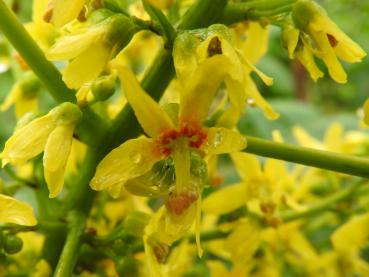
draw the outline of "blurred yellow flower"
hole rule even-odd
[[[32,226],[38,224],[34,216],[32,207],[28,204],[20,201],[11,197],[1,194],[0,195],[0,223],[11,223],[28,226]]]

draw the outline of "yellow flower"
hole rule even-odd
[[[0,195],[0,208],[1,206],[0,215],[0,223],[12,223],[21,225],[32,226],[38,224],[33,214],[33,209],[29,204],[21,202],[11,197],[1,194]]]
[[[224,112],[218,120],[218,125],[233,128],[241,115],[246,105],[246,100],[250,99],[263,110],[266,116],[271,119],[277,118],[278,116],[260,94],[250,76],[251,71],[255,71],[268,85],[272,85],[272,79],[266,76],[256,68],[253,64],[260,57],[260,53],[254,52],[248,43],[244,48],[251,53],[255,53],[255,57],[250,60],[240,51],[232,46],[231,40],[232,36],[228,28],[223,25],[217,24],[209,27],[203,35],[205,39],[196,36],[190,33],[183,33],[178,36],[174,45],[173,56],[178,80],[183,85],[192,77],[198,65],[207,59],[215,55],[223,56],[232,65],[224,81],[227,88],[227,99],[229,103]],[[261,31],[261,37],[265,37]]]
[[[41,84],[37,77],[32,73],[28,72],[16,83],[14,85],[12,89],[3,103],[0,107],[1,111],[5,111],[9,109],[11,105],[15,105],[15,109],[16,115],[18,119],[28,112],[35,112],[37,109],[37,96],[39,91],[41,87]]]
[[[109,17],[94,25],[88,26],[82,25],[73,32],[59,39],[46,54],[48,59],[53,60],[71,60],[64,70],[63,75],[63,79],[69,88],[77,89],[89,82],[95,80],[104,69],[109,60],[119,52],[131,39],[135,31],[135,26],[129,18],[122,15],[118,14]]]
[[[330,76],[338,83],[347,83],[347,76],[338,59],[339,58],[350,63],[356,63],[361,61],[366,54],[361,47],[349,38],[328,16],[323,8],[313,1],[309,0],[300,0],[294,4],[292,15],[293,20],[296,27],[309,35],[314,42],[317,48],[316,56],[322,59],[328,68]]]
[[[194,74],[192,80],[183,88],[179,110],[178,118],[172,118],[150,97],[143,91],[134,75],[124,67],[116,65],[126,97],[134,111],[139,122],[143,129],[151,138],[144,137],[128,140],[106,156],[98,166],[95,175],[90,184],[93,189],[98,190],[108,189],[113,195],[118,194],[122,186],[126,185],[128,190],[140,195],[151,196],[165,196],[165,206],[155,213],[146,230],[145,237],[146,252],[153,271],[157,269],[157,261],[163,258],[169,245],[184,235],[192,225],[195,218],[198,228],[200,219],[200,201],[202,188],[207,174],[201,158],[204,154],[212,155],[239,151],[246,146],[246,139],[237,132],[223,128],[203,128],[202,123],[206,118],[214,96],[221,82],[225,77],[231,65],[224,56],[214,56],[201,63]],[[217,68],[211,76],[207,76],[208,71]],[[198,243],[199,241],[199,228],[196,229]],[[198,95],[200,88],[203,93]],[[161,180],[155,182],[156,177]]]
[[[76,125],[82,116],[81,112],[76,105],[66,102],[53,109],[46,115],[36,119],[24,126],[16,130],[12,136],[7,140],[3,151],[0,156],[4,166],[8,163],[15,165],[23,164],[32,158],[44,151],[43,161],[45,178],[50,192],[50,197],[56,197],[61,191],[64,181],[64,174],[65,168],[70,151],[72,142],[73,134]]]

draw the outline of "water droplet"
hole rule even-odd
[[[133,151],[129,153],[129,157],[132,162],[136,164],[140,163],[142,160],[142,155],[137,151]]]
[[[247,104],[250,106],[254,106],[256,104],[254,99],[252,98],[248,98],[247,100]]]
[[[9,68],[9,64],[1,62],[0,63],[0,74],[6,72]]]
[[[221,131],[217,131],[215,134],[213,144],[214,147],[217,147],[222,144],[223,139],[223,135]]]

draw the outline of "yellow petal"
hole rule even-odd
[[[34,120],[25,126],[19,129],[9,138],[5,144],[5,148],[1,154],[1,157],[3,161],[3,166],[7,163],[18,164],[25,163],[25,162],[41,153],[45,147],[48,136],[55,126],[52,115],[49,114]]]
[[[237,265],[244,264],[248,263],[255,253],[259,246],[260,242],[260,228],[257,223],[251,220],[247,219],[246,220],[240,221],[225,241],[224,245],[226,249],[230,252],[232,257],[232,261]]]
[[[260,163],[256,156],[251,154],[239,152],[231,153],[231,157],[236,169],[242,180],[252,179],[254,177],[260,177],[262,174]]]
[[[85,3],[85,0],[56,0],[54,6],[53,13],[51,21],[54,24],[59,27],[64,25],[74,19],[77,18],[83,7]]]
[[[49,189],[49,197],[52,198],[57,196],[61,192],[64,182],[64,174],[67,161],[70,153],[74,129],[74,125],[60,125],[53,130],[49,136],[45,147],[43,159],[44,171],[45,179]]]
[[[220,189],[212,193],[206,198],[203,201],[203,210],[205,213],[209,213],[218,215],[227,213],[232,211],[240,207],[246,203],[247,197],[247,187],[243,182],[238,184],[233,184]]]
[[[248,70],[244,72],[248,74],[248,72],[253,71],[257,74],[260,79],[267,85],[269,86],[273,85],[273,78],[270,77],[265,74],[261,71],[246,58],[247,57],[242,56],[243,61],[246,68],[248,68]]]
[[[224,127],[231,129],[235,127],[246,105],[246,94],[244,90],[243,84],[230,78],[231,77],[225,77],[225,83],[227,88],[227,92],[229,99],[230,105],[219,118],[216,125]]]
[[[141,87],[133,73],[126,68],[118,64],[114,64],[114,66],[118,71],[122,86],[127,100],[132,107],[139,122],[142,127],[147,134],[152,137],[158,137],[162,132],[175,128],[171,120],[164,110],[160,107],[158,103],[153,100]]]
[[[362,215],[354,217],[344,224],[337,229],[336,230],[331,237],[331,240],[335,249],[344,251],[348,251],[352,249],[357,251],[364,246],[367,241],[369,237],[369,213]]]
[[[340,152],[342,151],[343,141],[343,131],[344,133],[343,126],[339,123],[332,123],[334,124],[330,125],[325,134],[324,139],[324,143],[330,151]]]
[[[16,102],[15,111],[17,119],[19,119],[24,115],[29,112],[33,112],[37,111],[38,103],[38,99],[36,98],[21,97],[17,103]]]
[[[279,118],[279,114],[275,112],[269,103],[262,97],[255,84],[249,75],[245,76],[245,80],[244,84],[245,90],[247,96],[250,100],[254,101],[255,105],[262,109],[263,112],[266,117],[271,120],[274,120]]]
[[[243,55],[253,64],[256,64],[267,51],[268,47],[269,30],[267,26],[263,27],[259,22],[250,21],[249,24],[249,28],[247,32],[247,38],[242,50]]]
[[[32,21],[42,20],[46,9],[48,5],[49,0],[35,0],[34,2],[33,0],[32,11]]]
[[[287,26],[287,27],[283,29],[282,36],[282,41],[285,48],[287,48],[288,54],[290,59],[293,59],[295,55],[295,51],[297,47],[299,39],[299,30],[290,25]]]
[[[298,59],[301,63],[306,69],[311,77],[315,82],[320,78],[324,76],[324,74],[317,66],[314,59],[313,51],[310,45],[304,40],[306,39],[302,39],[303,43],[303,45],[298,49],[297,49],[295,54]]]
[[[320,52],[319,55],[323,60],[327,67],[330,75],[336,82],[341,83],[346,83],[347,81],[347,76],[336,56],[336,55],[330,43],[326,34],[322,32],[312,33],[311,35],[314,39]]]
[[[224,128],[214,128],[216,127],[207,129],[207,141],[202,149],[209,154],[216,154],[231,153],[240,151],[246,147],[247,145],[246,137],[241,134],[237,131],[231,130]]]
[[[13,223],[21,225],[30,226],[36,225],[37,222],[34,216],[32,207],[28,204],[20,201],[8,196],[0,194],[0,223]]]
[[[179,194],[184,192],[190,182],[190,168],[191,164],[190,157],[190,152],[187,145],[188,142],[185,140],[178,140],[180,141],[176,141],[176,145],[172,155],[175,169],[176,182],[175,187],[176,193]]]
[[[224,55],[216,55],[205,60],[199,65],[194,73],[192,78],[181,91],[180,98],[180,120],[198,125],[207,117],[207,116],[212,102],[219,86],[230,70],[232,65]]]
[[[142,138],[132,139],[127,141],[112,151],[101,161],[96,170],[95,177],[91,180],[90,185],[93,189],[98,190],[107,189],[118,184],[121,186],[128,180],[135,177],[143,175],[151,169],[154,164],[162,158],[160,154],[157,153],[157,144],[151,139],[140,137]]]
[[[68,60],[76,57],[81,54],[85,51],[92,45],[97,43],[103,39],[104,31],[105,29],[99,26],[94,28],[87,29],[77,34],[73,34],[64,36],[60,39],[56,41],[56,43],[47,51],[46,55],[49,60]]]
[[[311,136],[306,130],[299,126],[294,126],[292,130],[293,134],[294,137],[301,146],[308,147],[316,149],[321,149],[321,150],[325,149],[325,146],[320,142]]]
[[[5,100],[2,104],[0,108],[1,108],[1,111],[5,111],[9,109],[11,105],[15,104],[15,103],[22,93],[21,87],[19,83],[16,83],[12,88]]]
[[[105,67],[110,58],[111,53],[111,49],[107,47],[104,43],[100,42],[92,45],[68,64],[63,73],[63,79],[69,88],[75,89],[79,88],[86,83],[92,81],[98,77]]]

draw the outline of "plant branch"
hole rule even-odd
[[[291,145],[265,140],[260,138],[250,137],[247,136],[248,146],[243,151],[261,156],[282,160],[305,165],[329,170],[341,173],[367,178],[369,178],[369,159],[355,156],[336,153],[298,146]]]
[[[69,225],[69,229],[63,250],[59,259],[57,267],[54,274],[55,277],[59,277],[72,276],[74,269],[78,256],[80,240],[82,238],[85,226],[85,222],[86,218],[85,218],[84,214],[76,211],[72,211],[69,215],[68,220]]]

